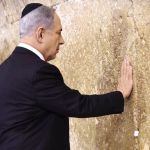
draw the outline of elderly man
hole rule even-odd
[[[79,91],[71,89],[65,85],[62,75],[56,66],[47,63],[47,61],[54,59],[59,51],[60,45],[65,44],[61,34],[62,28],[60,19],[52,7],[48,7],[38,3],[30,3],[24,9],[20,21],[20,42],[8,59],[1,64],[0,69],[0,150],[70,150],[69,141],[69,117],[78,117],[82,118],[87,117],[95,117],[105,115],[122,113],[124,109],[124,99],[130,95],[133,86],[132,75],[132,68],[128,59],[125,59],[122,65],[121,73],[121,77],[119,81],[117,90],[103,95],[83,95],[79,93]]]

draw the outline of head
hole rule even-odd
[[[20,42],[23,42],[28,44],[32,46],[38,50],[42,53],[46,61],[48,61],[54,59],[59,51],[60,45],[64,44],[64,42],[63,38],[61,34],[62,29],[61,22],[59,17],[56,13],[54,8],[53,7],[49,7],[42,5],[41,6],[35,9],[28,13],[20,19]]]

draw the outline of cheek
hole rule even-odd
[[[53,40],[53,46],[56,46],[57,47],[59,43],[59,38],[57,37],[56,36]]]
[[[50,39],[49,37],[49,42],[53,44],[55,44],[57,41],[57,37],[53,35]]]
[[[59,36],[55,35],[50,36],[52,37],[47,37],[46,41],[47,45],[47,47],[51,52],[56,50],[59,44]]]

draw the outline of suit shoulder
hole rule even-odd
[[[36,71],[36,76],[46,76],[44,77],[49,76],[51,76],[52,78],[52,76],[58,79],[63,80],[63,79],[62,75],[60,71],[55,65],[47,63],[48,62],[43,62],[40,66]]]

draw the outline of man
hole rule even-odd
[[[93,117],[105,115],[122,113],[124,109],[124,99],[130,95],[133,83],[132,78],[132,68],[128,59],[126,58],[122,64],[121,77],[116,91],[102,95],[82,95],[76,90],[71,89],[65,85],[62,75],[56,66],[47,63],[47,61],[54,59],[59,51],[60,45],[65,44],[61,34],[62,28],[60,20],[54,9],[38,3],[30,3],[24,9],[20,21],[20,42],[8,59],[0,65],[0,150],[70,150],[69,141],[69,117]]]

